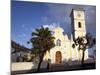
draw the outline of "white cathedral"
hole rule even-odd
[[[71,36],[70,40],[67,35],[68,34],[64,35],[63,32],[64,32],[63,28],[62,28],[59,26],[57,26],[57,27],[53,29],[54,34],[52,35],[55,37],[54,44],[55,42],[55,47],[52,48],[49,52],[47,51],[44,57],[44,60],[48,60],[49,59],[51,63],[57,63],[57,64],[69,61],[69,60],[73,61],[77,60],[81,60],[82,56],[82,50],[78,51],[77,47],[73,48],[72,45],[74,42],[73,40],[77,38],[77,37],[81,37],[86,35],[86,31],[85,16],[85,11],[81,9],[72,9],[70,17],[71,17],[71,26],[72,24],[71,28],[72,34],[69,36]],[[87,51],[86,49],[85,54],[84,60],[87,60],[88,58],[88,49]]]

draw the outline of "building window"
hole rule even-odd
[[[56,46],[61,46],[61,41],[62,40],[58,39],[56,44],[58,45]]]
[[[81,22],[78,22],[78,27],[81,28]]]

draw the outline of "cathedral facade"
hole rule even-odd
[[[79,37],[85,36],[86,35],[86,31],[85,16],[85,11],[82,9],[72,9],[71,16],[70,14],[71,20],[71,26],[72,24],[71,29],[72,33],[71,36],[70,34],[71,38],[68,38],[67,34],[63,34],[64,32],[63,28],[62,28],[59,26],[55,27],[53,30],[54,34],[53,32],[53,36],[55,37],[54,44],[55,42],[55,47],[52,48],[49,52],[47,51],[44,57],[44,60],[48,60],[49,59],[51,63],[55,63],[60,64],[58,63],[68,62],[69,60],[73,61],[77,60],[81,60],[82,58],[82,50],[79,51],[77,47],[73,48],[72,45],[74,42],[73,40]],[[87,60],[88,58],[88,49],[87,51],[86,49],[85,54],[84,60]]]

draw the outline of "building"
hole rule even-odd
[[[57,63],[57,64],[70,61],[70,60],[73,61],[77,60],[78,61],[82,59],[82,50],[78,51],[77,47],[75,48],[72,47],[73,42],[74,43],[73,39],[74,40],[79,37],[85,36],[86,35],[86,31],[85,16],[85,11],[82,9],[72,9],[71,16],[70,14],[71,19],[71,23],[72,27],[71,26],[72,33],[71,36],[70,34],[71,38],[68,38],[67,34],[65,35],[63,34],[64,30],[59,26],[55,27],[57,28],[54,28],[53,32],[55,33],[53,35],[55,38],[54,42],[56,46],[49,51],[49,52],[47,51],[44,57],[44,60],[48,60],[49,59],[51,63]],[[88,50],[85,51],[85,55],[84,59],[87,60],[88,58]]]
[[[30,59],[31,57],[30,58],[31,54],[31,49],[29,49],[19,44],[14,41],[11,41],[11,61],[14,62],[20,62],[27,61],[23,59],[27,58]]]

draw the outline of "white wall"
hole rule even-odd
[[[38,65],[38,62],[15,62],[11,64],[11,71],[17,71],[26,70],[37,69]],[[47,66],[47,62],[45,60],[43,63],[42,61],[40,68],[46,68]]]
[[[11,70],[14,71],[15,71],[28,70],[32,69],[33,67],[36,68],[36,66],[32,64],[34,63],[32,62],[18,62],[16,63],[12,63],[11,66]]]

